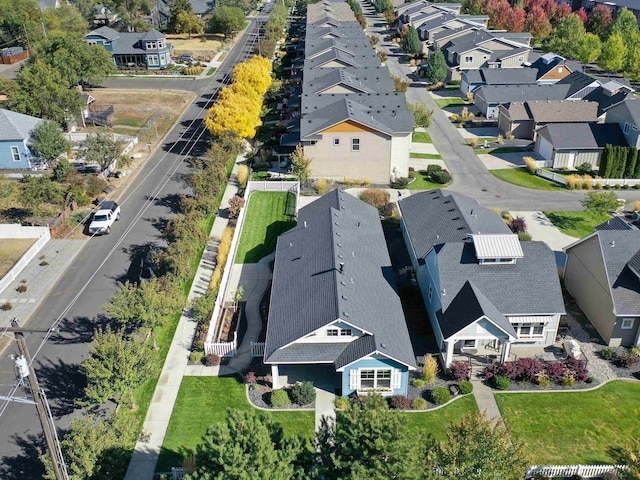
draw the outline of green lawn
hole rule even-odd
[[[511,153],[524,152],[530,150],[525,147],[495,147],[497,148],[480,149],[474,150],[474,153],[479,154],[492,154],[507,153]]]
[[[416,175],[415,180],[406,187],[410,190],[430,190],[444,188],[448,185],[440,184],[430,181],[429,176],[425,170],[415,171]]]
[[[251,195],[236,256],[235,263],[256,263],[262,258],[275,250],[277,236],[295,226],[295,222],[291,216],[285,215],[287,192],[257,192]]]
[[[527,450],[539,465],[550,464],[601,464],[618,463],[615,452],[618,448],[631,445],[631,439],[640,437],[640,384],[621,381],[616,381],[590,392],[517,394],[496,394],[495,397],[503,417],[514,438],[527,444]]]
[[[604,222],[610,218],[609,215],[597,216],[585,211],[546,211],[545,214],[554,225],[561,231],[566,234],[574,237],[581,238],[593,233],[594,227]]]
[[[207,72],[207,76],[213,75],[217,69],[216,67],[211,67]]]
[[[437,410],[417,413],[406,413],[408,426],[413,431],[433,434],[436,439],[444,440],[447,427],[452,423],[457,422],[470,412],[476,412],[478,409],[474,396],[471,394],[454,402],[450,405],[444,407]]]
[[[435,100],[439,107],[442,108],[449,107],[447,106],[465,105],[466,103],[463,99],[454,97],[450,98],[446,98],[438,99]]]
[[[181,466],[183,459],[193,451],[210,425],[225,422],[228,408],[232,407],[239,410],[249,410],[253,408],[246,399],[245,387],[236,376],[231,377],[187,377],[183,378],[164,441],[156,471],[161,472],[169,472],[172,466]],[[314,411],[300,411],[298,412],[259,412],[271,417],[283,426],[285,434],[293,435],[297,433],[312,437],[314,433],[315,415]]]
[[[410,153],[410,158],[434,159],[441,159],[441,156],[438,154],[418,153]]]
[[[415,132],[412,137],[412,141],[418,143],[432,143],[432,140],[430,136],[427,132]]]
[[[489,170],[489,172],[497,178],[505,182],[528,188],[542,190],[564,190],[564,188],[556,185],[542,178],[529,173],[525,167],[519,168],[509,168],[505,169]]]

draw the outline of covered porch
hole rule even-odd
[[[315,387],[337,395],[340,394],[342,379],[341,373],[336,372],[333,364],[272,364],[271,368],[273,388],[277,389],[300,382],[308,381],[312,382]]]

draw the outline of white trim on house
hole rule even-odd
[[[622,318],[620,328],[626,330],[633,329],[635,322],[635,318]]]
[[[360,361],[366,359],[370,359],[375,360],[374,355],[378,355],[382,356],[399,364],[406,366],[410,370],[415,370],[416,368],[405,363],[380,351],[377,350],[368,355],[355,360],[347,364],[336,370],[338,372],[342,372],[348,367],[355,364]]]
[[[483,315],[463,328],[467,328],[472,325],[477,323],[482,320],[485,319],[495,326],[497,328],[508,336],[509,341],[517,340],[517,337],[515,337],[509,332],[508,332],[486,315]],[[462,340],[469,337],[466,333],[464,337],[456,337],[461,332],[459,331],[448,337],[443,337],[443,341],[454,341]],[[480,339],[491,339],[498,338],[494,335],[486,336],[478,335],[473,338]]]

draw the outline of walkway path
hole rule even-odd
[[[493,426],[502,421],[501,415],[494,397],[492,389],[488,386],[479,378],[472,378],[471,382],[473,386],[473,393],[480,412],[483,413]]]
[[[323,418],[327,418],[330,422],[334,422],[336,417],[335,412],[334,404],[336,396],[332,393],[320,388],[316,388],[315,413],[315,429],[317,433],[322,425]]]

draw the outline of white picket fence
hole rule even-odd
[[[640,184],[640,179],[596,179],[591,179],[592,187],[599,183],[603,186],[607,185],[612,186],[618,185],[622,186],[627,185],[631,187]],[[567,185],[566,175],[558,174],[552,171],[542,169],[538,169],[536,174],[541,177],[559,184],[563,186]]]
[[[237,332],[234,332],[234,338],[232,342],[225,342],[211,343],[205,342],[204,346],[205,348],[205,354],[209,355],[212,354],[217,355],[221,357],[234,357],[236,353],[237,349]]]
[[[550,477],[570,477],[574,475],[578,475],[583,478],[596,478],[608,473],[617,472],[628,468],[624,465],[548,465],[546,466],[533,466],[526,472],[525,477],[527,479],[531,478],[538,474]]]
[[[185,469],[181,467],[172,467],[171,471],[172,477],[173,480],[184,480],[184,479],[186,475]]]
[[[10,285],[19,275],[22,271],[44,246],[51,238],[49,228],[47,227],[24,226],[18,225],[0,225],[0,242],[4,239],[27,238],[37,238],[37,240],[22,256],[0,281],[0,293]]]
[[[265,342],[251,342],[250,344],[252,357],[262,357],[264,356],[265,348]]]

